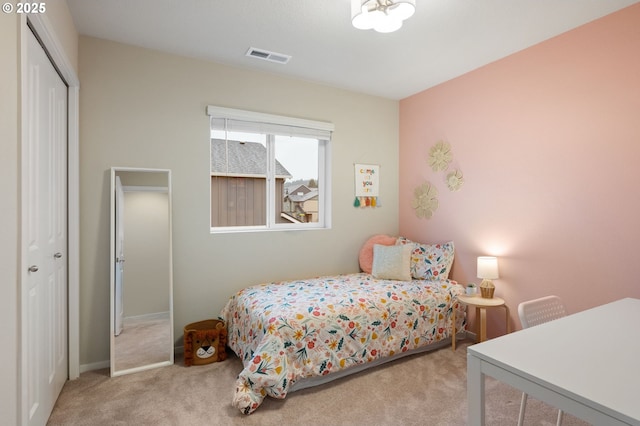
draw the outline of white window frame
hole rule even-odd
[[[331,229],[331,134],[334,130],[333,123],[283,116],[209,105],[206,109],[207,115],[212,119],[220,119],[235,120],[255,124],[256,127],[275,128],[288,128],[298,136],[311,137],[318,135],[324,135],[317,138],[325,142],[319,144],[318,151],[319,160],[318,169],[318,178],[319,184],[318,203],[320,208],[318,212],[318,221],[310,223],[276,223],[274,202],[275,198],[275,185],[267,185],[266,206],[266,225],[231,226],[215,227],[210,226],[210,233],[227,233],[269,231],[304,230]],[[267,171],[267,180],[274,180],[275,150],[267,148],[269,159]],[[267,145],[273,144],[274,138],[268,131],[264,131],[267,136]],[[211,197],[209,203],[209,218],[211,218]],[[278,134],[287,135],[286,132],[274,132]],[[210,171],[210,156],[208,165]]]

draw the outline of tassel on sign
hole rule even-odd
[[[379,197],[360,197],[356,196],[353,203],[354,207],[359,208],[364,208],[371,207],[373,208],[377,207],[381,207],[381,205]]]

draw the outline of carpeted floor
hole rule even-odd
[[[242,370],[241,361],[232,353],[226,361],[202,366],[185,367],[177,356],[175,365],[110,379],[108,369],[83,373],[78,380],[66,383],[47,424],[52,425],[235,425],[252,426],[316,424],[327,425],[465,425],[467,421],[466,384],[466,349],[469,343],[463,341],[455,352],[448,347],[424,354],[412,356],[320,386],[291,393],[284,400],[266,399],[256,412],[248,416],[242,414],[230,405],[236,375]],[[486,424],[491,426],[512,425],[517,424],[521,392],[488,377],[486,384]],[[527,408],[526,425],[555,425],[557,410],[531,398]],[[563,426],[580,426],[588,424],[565,414]]]
[[[116,371],[124,370],[150,364],[169,361],[173,344],[171,340],[171,324],[168,312],[137,318],[125,318],[122,333],[114,338],[115,346]]]

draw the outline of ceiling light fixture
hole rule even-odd
[[[355,28],[364,30],[373,29],[378,32],[385,33],[393,32],[401,28],[404,21],[413,15],[415,11],[415,0],[351,0],[352,10],[352,23]]]

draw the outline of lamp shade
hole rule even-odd
[[[499,278],[498,269],[498,264],[497,257],[489,256],[481,256],[477,258],[477,277],[484,279],[495,279]]]

